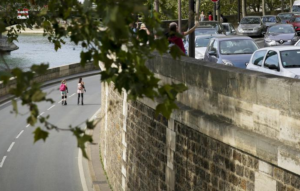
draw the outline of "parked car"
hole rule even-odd
[[[214,29],[218,32],[215,34],[225,34],[224,29],[223,31],[223,26],[219,23],[221,22],[213,21],[201,21],[199,22],[200,26],[195,29],[195,37],[196,35],[198,30],[201,30],[201,28],[216,28]]]
[[[235,29],[231,23],[222,23],[223,29],[227,36],[228,35],[236,35],[237,34]]]
[[[290,21],[290,19],[294,17],[295,16],[294,13],[288,12],[286,13],[280,13],[276,16],[280,17],[281,21],[281,23],[286,23]]]
[[[290,24],[275,24],[277,25],[270,26],[267,31],[264,38],[264,45],[265,47],[272,46],[292,45],[294,45],[298,40],[299,39],[292,25]]]
[[[262,16],[262,21],[266,26],[267,27],[268,27],[275,24],[280,23],[281,23],[281,21],[280,17],[279,17],[275,15],[264,15],[266,16]]]
[[[241,22],[240,22],[237,30],[237,34],[240,35],[257,36],[262,36],[266,31],[266,26],[262,21],[261,17],[259,16],[247,16],[243,18],[242,18]]]
[[[204,59],[204,55],[208,44],[211,38],[218,36],[226,36],[222,34],[215,34],[213,35],[200,35],[195,37],[195,57],[196,59],[200,59],[200,60]]]
[[[294,17],[288,22],[291,24],[292,24],[294,28],[298,35],[300,35],[300,15]]]
[[[254,52],[246,68],[248,69],[266,73],[271,74],[293,78],[300,79],[300,47],[290,46],[288,47],[268,47],[260,49]]]
[[[211,39],[207,48],[204,56],[204,60],[207,61],[215,63],[238,67],[241,68],[246,68],[246,63],[249,62],[252,53],[258,49],[257,45],[252,38],[245,36],[224,36],[222,37],[217,37],[211,38]]]
[[[214,34],[221,34],[219,30],[212,26],[200,26],[196,28],[195,31],[195,36],[201,35]]]

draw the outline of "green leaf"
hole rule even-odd
[[[34,102],[38,102],[44,100],[44,99],[46,95],[47,94],[41,91],[35,91],[31,98],[32,101]]]
[[[45,141],[48,136],[49,133],[43,130],[39,127],[38,128],[37,127],[33,133],[34,135],[34,143],[41,139]]]

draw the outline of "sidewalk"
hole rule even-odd
[[[108,183],[102,164],[100,160],[100,155],[99,150],[100,144],[99,146],[100,138],[100,125],[98,122],[97,124],[94,130],[89,130],[88,134],[92,135],[93,141],[93,143],[88,144],[87,147],[87,152],[89,159],[89,168],[91,176],[92,182],[92,186],[94,191],[111,191],[110,185]],[[99,119],[99,112],[97,115],[96,121],[97,123]]]

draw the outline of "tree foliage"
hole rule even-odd
[[[53,44],[56,51],[64,44],[64,38],[70,38],[71,41],[82,47],[81,58],[81,63],[83,67],[90,60],[96,65],[102,62],[107,70],[101,71],[101,80],[106,83],[114,82],[115,89],[119,92],[127,90],[129,100],[134,100],[145,97],[152,99],[162,100],[156,108],[157,114],[163,114],[166,118],[170,117],[172,110],[177,108],[175,103],[177,94],[187,90],[183,84],[160,84],[158,78],[145,66],[145,62],[152,57],[152,52],[156,51],[161,54],[165,53],[168,49],[168,42],[163,33],[161,26],[161,17],[159,13],[154,12],[151,7],[153,2],[146,0],[121,0],[117,1],[107,0],[85,0],[83,4],[75,0],[49,0],[47,9],[38,10],[30,13],[30,18],[21,23],[16,19],[18,6],[15,4],[18,0],[1,0],[2,5],[6,5],[5,10],[1,12],[0,29],[0,33],[6,32],[11,41],[17,40],[18,36],[25,28],[42,27],[44,30],[44,35]],[[67,130],[73,132],[78,141],[78,145],[83,151],[85,157],[84,143],[92,141],[91,137],[77,127],[61,128],[51,124],[47,121],[49,117],[39,117],[39,112],[36,102],[45,101],[53,102],[53,100],[47,98],[47,94],[41,91],[41,84],[34,82],[33,79],[35,75],[42,75],[47,70],[48,65],[43,64],[32,66],[30,71],[25,72],[18,68],[11,69],[0,73],[0,80],[7,85],[10,77],[16,78],[16,88],[11,88],[10,93],[20,98],[23,105],[29,106],[30,114],[27,120],[32,126],[38,122],[42,123],[47,128],[37,127],[34,133],[34,141],[46,140],[49,130],[53,129],[60,130]],[[151,32],[149,36],[144,29],[133,32],[133,27],[137,21],[138,15],[141,16],[142,20]],[[169,2],[162,0],[160,3],[160,10],[165,13],[163,17],[167,17],[173,13],[174,7],[167,6]],[[30,7],[38,1],[32,1],[22,4],[22,7]],[[8,24],[19,23],[16,28],[5,28]],[[176,51],[171,51],[172,57],[178,56]],[[62,21],[69,23],[66,27],[61,25]],[[93,128],[92,124],[87,122],[88,128]],[[14,103],[14,112],[18,112],[16,105]]]

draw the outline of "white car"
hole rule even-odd
[[[222,34],[215,34],[213,35],[200,35],[195,37],[195,57],[196,59],[200,59],[200,60],[204,59],[205,52],[208,44],[210,40],[212,37],[221,36],[226,36]]]
[[[275,75],[293,78],[300,79],[300,47],[290,46],[280,46],[276,47],[268,47],[259,49],[254,52],[251,57],[249,63],[247,63],[247,69],[253,70]]]

